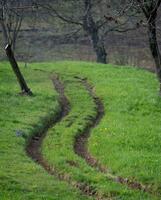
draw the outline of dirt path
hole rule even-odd
[[[41,147],[43,140],[47,135],[48,130],[59,122],[65,117],[67,116],[70,110],[70,104],[67,98],[64,93],[64,86],[59,79],[57,75],[52,78],[55,88],[59,95],[59,102],[61,106],[61,111],[57,114],[58,115],[46,123],[40,131],[36,133],[29,139],[28,144],[26,148],[27,155],[33,159],[37,163],[43,167],[49,174],[57,178],[61,181],[66,181],[67,183],[80,190],[82,194],[95,199],[99,200],[108,199],[99,195],[95,189],[88,184],[75,181],[73,181],[71,177],[61,173],[58,168],[57,170],[52,166],[50,166],[46,159],[42,156],[41,151]],[[88,138],[90,137],[90,132],[93,128],[97,126],[104,114],[104,107],[101,101],[95,94],[91,86],[86,79],[82,79],[78,77],[75,77],[83,84],[88,91],[96,105],[97,111],[97,116],[92,119],[92,123],[88,124],[81,135],[81,132],[78,137],[77,136],[75,140],[74,149],[75,153],[82,157],[89,165],[95,168],[106,175],[108,180],[110,179],[115,182],[120,183],[127,186],[132,189],[136,189],[148,192],[152,192],[149,188],[138,182],[132,181],[126,178],[116,176],[110,173],[106,167],[102,165],[93,157],[89,154],[87,147]]]
[[[125,185],[131,189],[133,189],[140,190],[145,192],[152,193],[152,189],[148,186],[141,183],[137,181],[130,180],[130,179],[114,175],[107,169],[107,167],[100,164],[98,160],[97,160],[88,152],[87,145],[91,130],[96,127],[102,118],[104,114],[104,108],[103,104],[100,99],[96,96],[94,91],[92,87],[87,81],[87,80],[76,76],[75,78],[79,80],[85,87],[88,91],[89,93],[96,105],[97,111],[97,113],[94,119],[92,119],[92,123],[88,124],[87,125],[82,134],[81,132],[75,139],[74,149],[75,153],[81,157],[86,160],[87,164],[93,167],[99,171],[107,175],[108,179],[109,179],[115,182]]]
[[[64,87],[58,78],[58,76],[54,76],[52,79],[54,85],[56,90],[59,94],[59,102],[61,106],[61,112],[59,113],[49,121],[44,124],[42,129],[38,132],[36,133],[29,139],[28,144],[26,148],[26,151],[29,157],[30,157],[36,162],[40,165],[51,174],[53,174],[52,170],[48,163],[47,162],[43,157],[40,150],[41,145],[43,141],[43,140],[47,134],[47,131],[57,123],[62,120],[62,118],[66,116],[68,113],[70,109],[69,108],[69,103],[67,99],[64,94]]]
[[[68,176],[65,174],[60,173],[58,169],[56,169],[52,166],[50,166],[43,156],[41,152],[41,147],[43,140],[47,135],[48,130],[59,122],[66,116],[67,116],[70,110],[70,106],[69,102],[64,93],[64,88],[63,84],[59,80],[58,76],[54,76],[52,79],[55,88],[59,95],[59,102],[61,106],[61,112],[55,117],[45,124],[43,128],[38,132],[33,135],[29,140],[26,148],[26,152],[28,156],[32,158],[35,162],[42,166],[50,175],[54,176],[60,180],[60,181],[64,181],[71,185],[75,188],[80,190],[82,194],[97,200],[103,200],[104,198],[97,194],[95,190],[91,186],[87,184],[74,181]]]

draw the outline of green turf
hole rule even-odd
[[[83,86],[82,86],[74,80],[67,79],[68,75],[63,74],[65,80],[66,86],[66,92],[71,103],[71,111],[69,115],[61,122],[48,132],[48,137],[45,139],[42,150],[44,155],[50,163],[52,165],[61,173],[68,177],[69,176],[74,181],[80,182],[80,183],[84,184],[88,183],[94,190],[96,190],[99,195],[115,199],[126,199],[128,196],[128,199],[150,199],[142,193],[137,192],[128,190],[127,188],[118,184],[112,182],[108,179],[108,175],[103,175],[96,170],[93,169],[86,164],[85,161],[78,157],[73,151],[73,145],[75,136],[81,132],[84,128],[88,120],[92,119],[92,116],[96,115],[96,109],[92,99],[84,88]],[[68,163],[74,163],[73,167]],[[79,89],[79,93],[77,92]]]
[[[161,101],[157,94],[157,81],[154,75],[148,72],[137,69],[125,67],[118,68],[111,65],[106,65],[76,62],[59,62],[57,63],[43,63],[31,64],[28,68],[23,71],[35,95],[33,98],[16,96],[18,89],[7,64],[2,62],[0,72],[4,76],[0,76],[1,112],[0,122],[2,129],[2,133],[0,137],[0,153],[1,157],[0,180],[0,194],[3,199],[36,199],[86,199],[86,197],[81,196],[79,192],[73,189],[64,183],[52,178],[26,156],[24,150],[25,138],[20,138],[15,136],[15,130],[23,130],[26,134],[27,138],[33,131],[34,124],[40,124],[41,119],[40,117],[53,115],[59,111],[59,107],[56,100],[57,96],[53,90],[52,85],[48,78],[48,74],[55,72],[59,73],[66,86],[65,91],[71,105],[71,111],[65,119],[50,130],[43,144],[42,152],[49,162],[53,166],[68,179],[70,175],[71,182],[78,181],[84,184],[87,183],[95,189],[99,195],[104,195],[119,200],[153,200],[158,198],[137,191],[133,191],[124,186],[110,181],[107,175],[102,174],[88,166],[83,159],[74,154],[73,147],[74,137],[83,129],[90,117],[96,114],[95,106],[91,98],[85,89],[74,77],[75,75],[80,76],[87,77],[95,87],[96,94],[101,98],[104,104],[106,113],[100,124],[92,132],[89,141],[89,151],[104,164],[109,167],[114,174],[139,180],[152,186],[154,191],[160,196],[160,185],[161,179],[159,175],[160,171],[161,161],[159,154],[161,149],[160,145],[161,115]],[[33,70],[36,69],[42,69],[50,73],[47,73]],[[69,161],[74,161],[75,166],[69,166]],[[48,112],[52,110],[52,114]]]
[[[134,127],[129,126],[132,121],[132,115],[128,110],[124,119],[123,113],[131,107],[132,107],[134,114],[136,111],[138,106],[135,106],[135,102],[143,99],[149,98],[148,101],[155,101],[159,103],[161,102],[157,95],[157,82],[154,75],[148,72],[139,69],[123,68],[115,68],[112,66],[84,63],[65,62],[61,63],[56,63],[54,69],[55,70],[64,76],[65,81],[69,76],[74,76],[75,74],[88,77],[95,87],[97,93],[102,99],[105,105],[106,114],[100,125],[93,131],[89,143],[89,148],[92,154],[96,156],[101,162],[109,167],[114,174],[120,175],[141,181],[150,185],[152,183],[144,180],[150,178],[150,174],[146,170],[142,172],[145,178],[141,179],[137,176],[134,175],[141,170],[136,168],[138,159],[141,164],[147,155],[144,155],[144,159],[140,160],[141,154],[136,154],[137,159],[131,160],[131,165],[129,164],[131,155],[130,153],[135,154],[136,150],[132,152],[132,148],[130,146],[130,151],[126,149],[126,146],[122,143],[127,141],[127,149],[128,147],[128,142],[124,134],[123,142],[120,141],[115,140],[115,147],[113,143],[110,146],[110,136],[107,135],[108,127],[109,114],[115,113],[115,116],[119,115],[124,124],[122,124],[122,129],[125,130],[129,123],[127,131],[129,131],[129,139],[134,146],[133,141],[137,136],[134,132],[133,138],[131,133],[134,128],[135,126],[135,120],[133,123]],[[69,159],[70,155],[70,152],[64,153],[70,147],[72,154],[72,144],[67,148],[66,137],[70,142],[78,131],[76,130],[80,129],[80,124],[83,128],[85,122],[79,120],[79,115],[82,116],[82,111],[83,107],[87,102],[88,98],[84,96],[82,100],[82,95],[80,92],[80,97],[73,97],[76,92],[72,93],[73,89],[72,88],[74,80],[71,85],[69,84],[67,92],[71,102],[76,102],[77,110],[72,112],[74,116],[78,116],[76,122],[72,124],[72,127],[63,129],[63,122],[58,128],[53,130],[52,137],[57,138],[53,141],[61,140],[65,147],[60,153],[59,149],[59,145],[53,149],[54,155],[58,153],[58,157],[54,158],[49,155],[48,159],[59,166],[60,163],[64,162],[63,169],[67,171],[65,162],[66,160],[66,155]],[[118,149],[117,153],[120,157],[120,163],[117,162],[117,158],[112,155],[107,154],[114,151],[112,150],[122,145],[125,149],[125,153],[129,155],[129,158],[124,155],[125,159],[123,160],[122,150]],[[124,160],[124,163],[117,172],[111,165],[105,162],[110,157],[110,162],[115,161],[116,165],[119,166]],[[83,120],[92,114],[87,110],[91,108],[87,105],[83,113]],[[115,118],[111,118],[111,125],[114,128],[119,126],[119,119],[117,123]],[[160,126],[159,121],[161,117],[156,116],[156,123],[154,126],[154,133],[156,126],[159,130]],[[160,193],[159,185],[159,181],[156,180],[158,187],[154,184],[153,189],[156,193]],[[140,118],[139,122],[144,126],[143,121],[143,116],[135,114]],[[142,108],[146,113],[148,105],[143,103]],[[43,64],[45,69],[47,65],[49,70],[53,70],[51,65],[47,64]],[[133,193],[132,195],[134,199],[144,199],[147,197],[134,197]],[[102,180],[99,179],[97,187],[101,187],[101,181],[105,184]],[[155,162],[155,157],[146,158],[151,160],[151,162]],[[74,177],[77,178],[77,174],[75,175],[73,170],[70,169]],[[120,192],[120,198],[127,199]],[[81,170],[81,175],[84,168],[86,172],[86,167],[84,165]],[[112,186],[111,189],[117,191],[116,186]],[[153,103],[153,109],[157,110],[160,107],[156,108]],[[153,150],[155,150],[157,144],[153,145]],[[154,170],[154,165],[152,165],[150,171]],[[135,173],[129,172],[131,167]],[[71,153],[71,159],[76,159]],[[94,176],[90,174],[87,179],[92,177]],[[148,120],[146,124],[151,126]],[[138,136],[138,142],[142,140]],[[62,156],[62,162],[58,159]],[[156,171],[156,177],[158,177],[158,171]],[[127,173],[120,173],[124,170]],[[74,129],[76,133],[71,133]],[[54,135],[54,130],[58,134]],[[87,178],[84,175],[83,180]],[[89,102],[89,106],[93,104]],[[78,123],[78,127],[74,126]],[[147,154],[146,150],[143,154]],[[125,165],[130,165],[125,168]],[[107,185],[107,190],[110,191]],[[70,115],[68,119],[72,118]],[[126,121],[126,126],[124,126]],[[120,127],[119,133],[121,131]],[[76,88],[77,91],[78,86]],[[151,132],[152,136],[153,132]],[[146,129],[145,134],[146,136]]]
[[[36,164],[26,155],[25,150],[26,140],[36,129],[40,128],[44,119],[55,115],[60,110],[57,100],[57,95],[51,82],[47,75],[41,72],[27,69],[23,71],[27,80],[33,91],[34,95],[33,97],[22,96],[18,95],[19,89],[10,67],[7,63],[1,63],[0,66],[0,116],[0,125],[1,129],[0,132],[0,199],[3,200],[43,200],[49,200],[54,199],[58,200],[75,199],[88,199],[84,197],[77,191],[72,188],[65,183],[59,181],[53,177],[49,176],[41,167]],[[16,136],[16,132],[20,130],[24,132],[24,137]]]

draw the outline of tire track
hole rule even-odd
[[[59,103],[61,107],[61,111],[54,116],[53,117],[52,119],[46,121],[43,125],[42,129],[35,133],[28,141],[28,143],[26,149],[27,155],[40,165],[47,171],[51,174],[52,169],[51,168],[47,162],[43,157],[41,153],[40,148],[42,144],[43,140],[46,136],[49,129],[59,122],[68,114],[70,109],[68,100],[67,99],[64,94],[64,87],[62,83],[60,81],[57,75],[52,78],[52,80],[55,87],[55,88],[59,95]]]
[[[91,186],[86,183],[79,182],[75,181],[69,176],[67,176],[59,171],[59,169],[56,169],[48,163],[46,159],[43,156],[40,149],[42,144],[43,140],[47,135],[48,130],[54,126],[59,122],[65,117],[67,116],[70,110],[70,104],[67,98],[64,93],[64,86],[59,79],[59,78],[56,74],[52,79],[55,88],[59,95],[59,103],[61,107],[61,111],[55,116],[53,116],[53,118],[49,120],[44,124],[42,129],[34,134],[31,138],[29,138],[26,148],[26,152],[29,157],[35,162],[44,168],[48,173],[49,174],[57,178],[61,181],[65,181],[66,182],[73,187],[77,189],[79,189],[82,194],[97,200],[102,200],[106,198],[104,198],[98,194],[96,190]]]
[[[96,116],[92,119],[91,120],[89,124],[87,124],[83,132],[79,134],[78,135],[75,139],[74,148],[75,153],[84,159],[87,163],[89,165],[99,171],[107,175],[107,178],[113,181],[121,184],[126,186],[131,189],[138,190],[152,194],[153,194],[152,188],[150,186],[146,185],[145,185],[137,181],[130,180],[130,179],[119,176],[117,176],[111,173],[110,170],[108,170],[106,166],[104,166],[89,153],[88,150],[87,145],[91,130],[97,126],[103,117],[104,115],[104,107],[102,101],[98,98],[93,90],[93,88],[88,82],[86,78],[83,78],[75,76],[75,78],[79,80],[82,83],[89,93],[89,95],[93,98],[94,104],[95,102],[97,112]]]

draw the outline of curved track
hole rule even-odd
[[[97,126],[101,120],[104,114],[104,107],[102,102],[96,95],[92,87],[87,81],[86,79],[82,78],[76,76],[75,78],[79,80],[85,87],[88,91],[90,96],[92,97],[94,102],[96,106],[97,113],[95,117],[90,121],[93,123],[87,124],[87,125],[82,133],[78,134],[79,135],[75,138],[74,149],[75,153],[84,159],[85,159],[88,164],[92,167],[93,167],[99,171],[106,174],[108,178],[115,182],[125,185],[131,189],[135,189],[150,193],[152,193],[151,188],[137,181],[133,181],[127,178],[117,176],[111,173],[106,167],[99,163],[99,161],[94,158],[88,151],[87,147],[88,139],[89,139],[91,130]]]
[[[79,189],[83,195],[85,195],[89,197],[93,197],[95,199],[103,200],[104,198],[99,197],[94,189],[89,185],[74,181],[71,181],[70,177],[67,179],[65,175],[60,173],[58,169],[56,169],[47,162],[43,156],[40,149],[44,138],[46,137],[48,130],[59,122],[66,116],[67,116],[70,110],[70,105],[68,100],[64,93],[64,86],[59,79],[58,76],[54,76],[52,79],[55,88],[59,95],[59,102],[61,107],[61,111],[43,126],[43,127],[40,131],[35,133],[29,140],[27,145],[26,150],[27,155],[44,168],[50,175],[54,176],[59,179],[59,180],[64,181],[71,185],[75,188]]]
[[[26,149],[28,156],[32,158],[36,162],[44,168],[49,174],[54,176],[61,180],[65,181],[74,187],[80,190],[84,195],[93,197],[95,199],[104,199],[103,197],[97,196],[97,193],[90,185],[71,180],[70,176],[68,179],[63,174],[59,173],[59,169],[56,169],[47,162],[41,153],[40,147],[41,147],[43,140],[47,134],[48,130],[59,122],[65,117],[67,116],[70,110],[70,104],[67,98],[64,93],[64,86],[59,79],[57,75],[55,75],[52,80],[56,90],[59,95],[59,102],[61,107],[61,111],[44,125],[42,129],[31,137],[28,142]],[[102,118],[104,114],[104,107],[101,101],[95,94],[91,86],[86,79],[83,79],[79,77],[74,77],[81,82],[89,93],[90,96],[92,97],[95,104],[97,113],[96,116],[91,119],[90,123],[87,123],[86,127],[85,127],[83,132],[79,134],[75,139],[74,148],[75,153],[81,157],[86,160],[87,164],[106,175],[108,180],[111,180],[118,183],[125,185],[131,189],[135,189],[151,193],[151,189],[141,183],[134,181],[129,180],[129,179],[117,176],[110,173],[108,169],[104,166],[99,163],[88,151],[87,146],[88,139],[90,135],[91,130],[97,126]]]
[[[53,174],[53,171],[47,162],[43,157],[40,150],[41,145],[43,141],[43,140],[47,134],[47,131],[57,123],[60,121],[68,114],[69,110],[69,103],[67,99],[64,94],[64,87],[62,83],[60,81],[58,77],[59,76],[54,76],[52,80],[56,90],[59,94],[59,102],[61,106],[61,112],[59,113],[46,123],[40,131],[35,133],[29,140],[26,149],[26,151],[29,157],[30,157],[36,162],[40,165],[51,174]]]

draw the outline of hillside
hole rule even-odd
[[[137,68],[125,67],[119,67],[112,65],[107,65],[84,62],[76,62],[30,63],[28,67],[24,69],[24,64],[20,63],[22,71],[26,78],[29,85],[34,93],[33,97],[18,95],[19,89],[8,62],[1,62],[0,67],[0,111],[4,114],[0,116],[0,124],[1,128],[0,139],[0,153],[1,157],[0,176],[0,199],[5,200],[53,199],[57,200],[94,199],[131,200],[151,200],[160,199],[161,195],[160,182],[161,161],[160,154],[161,149],[160,140],[161,108],[161,102],[156,92],[158,84],[154,74]]]

